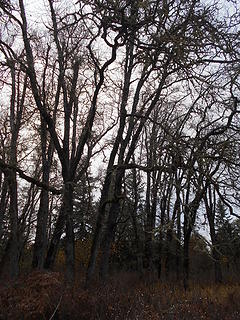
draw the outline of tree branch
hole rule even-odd
[[[62,192],[62,190],[58,189],[57,189],[42,182],[34,178],[29,176],[21,169],[15,166],[7,164],[1,159],[0,160],[0,170],[1,170],[7,175],[9,170],[17,172],[21,178],[47,191],[51,192],[56,195],[60,195]]]

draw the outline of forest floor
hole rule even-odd
[[[34,272],[26,276],[22,277],[16,282],[2,284],[0,288],[0,320],[8,319],[15,320],[21,319],[28,320],[40,319],[51,320],[93,320],[97,319],[104,320],[133,320],[170,319],[223,320],[240,319],[240,284],[206,285],[191,285],[191,288],[185,292],[181,287],[176,285],[157,282],[150,284],[145,281],[140,281],[136,275],[129,273],[123,273],[112,279],[106,286],[97,285],[85,291],[80,281],[72,288],[67,287],[64,282],[61,274],[56,272]]]

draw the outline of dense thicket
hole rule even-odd
[[[207,3],[195,0],[131,1],[59,1],[49,0],[35,5],[30,1],[0,1],[1,30],[0,35],[1,105],[0,128],[0,216],[1,258],[0,270],[1,276],[18,277],[20,268],[47,269],[56,268],[56,259],[60,260],[64,250],[66,277],[67,281],[74,282],[75,272],[86,272],[86,286],[99,276],[101,280],[106,281],[110,271],[137,270],[140,274],[147,273],[151,281],[156,277],[175,278],[188,287],[191,266],[192,276],[200,277],[208,269],[214,270],[215,282],[220,282],[239,268],[239,130],[239,65],[240,61],[239,40],[239,9],[233,0],[226,7],[217,1]]]

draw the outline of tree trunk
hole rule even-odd
[[[44,268],[48,269],[52,269],[54,265],[59,246],[61,237],[63,233],[64,228],[66,219],[63,205],[62,205],[60,209],[59,215],[57,219],[56,225],[54,230],[47,253],[46,258],[44,264]]]
[[[153,270],[153,255],[152,240],[153,236],[152,223],[151,209],[150,200],[150,189],[151,187],[150,182],[151,184],[150,176],[150,172],[148,172],[147,175],[147,181],[146,200],[146,204],[145,208],[146,212],[146,218],[145,237],[145,249],[146,263],[146,267],[150,274]]]
[[[184,235],[183,258],[183,282],[184,288],[186,291],[189,287],[189,245],[191,233],[189,230]]]
[[[215,246],[213,244],[213,249],[212,253],[214,260],[214,265],[215,279],[215,283],[217,284],[222,283],[223,279],[221,264],[220,260],[220,256]]]
[[[18,214],[18,191],[17,184],[16,171],[12,170],[7,170],[7,174],[6,172],[9,188],[9,196],[10,202],[9,206],[10,228],[10,237],[8,255],[9,267],[9,273],[11,279],[17,279],[19,272],[19,237]],[[12,88],[10,110],[11,141],[9,161],[10,165],[17,166],[17,142],[20,128],[25,96],[26,92],[27,82],[27,77],[25,77],[24,84],[22,90],[21,95],[18,95],[17,92],[20,88],[20,83],[16,81],[16,76],[15,63],[9,60],[8,62],[11,69]],[[3,265],[7,265],[4,262]]]
[[[63,203],[60,209],[60,212],[57,221],[50,244],[45,261],[44,266],[47,270],[53,268],[60,242],[60,240],[64,230],[64,226],[66,226],[65,248],[66,268],[66,279],[68,283],[73,283],[75,276],[75,245],[74,241],[73,218],[73,190],[72,183],[69,182],[65,184],[63,198]]]
[[[112,183],[110,187],[109,194],[111,202],[112,203],[110,208],[105,231],[101,245],[101,250],[102,254],[100,264],[100,271],[99,275],[101,280],[104,281],[107,279],[109,272],[109,261],[111,249],[111,246],[113,242],[117,226],[117,220],[120,210],[120,202],[122,185],[122,181],[124,174],[124,170],[117,170],[113,175],[112,179]]]
[[[200,188],[198,189],[194,198],[190,203],[188,203],[189,195],[187,195],[187,200],[185,205],[184,220],[184,238],[183,257],[183,284],[186,291],[189,287],[189,244],[191,236],[192,231],[195,223],[196,218],[196,214],[203,196],[206,189],[207,184],[203,189]],[[189,194],[190,188],[188,188],[188,194]]]
[[[116,223],[120,210],[120,201],[116,199],[117,200],[113,202],[111,207],[110,210],[105,233],[101,246],[101,250],[102,254],[101,256],[99,274],[101,281],[105,281],[107,279],[109,272],[109,261],[111,252],[111,248],[114,238],[117,225],[117,223]]]
[[[140,232],[137,219],[137,211],[139,199],[137,184],[136,169],[133,169],[133,178],[134,198],[134,206],[132,211],[131,209],[132,227],[133,225],[135,243],[137,259],[137,270],[142,276],[143,270],[143,253],[142,242],[140,234]],[[135,162],[134,160],[134,156],[133,159],[134,163]]]
[[[158,279],[160,279],[162,275],[162,261],[163,243],[163,233],[162,229],[165,223],[165,218],[166,213],[167,201],[166,195],[163,195],[161,201],[161,212],[160,223],[159,238],[158,255]]]
[[[182,232],[181,227],[181,213],[180,210],[177,214],[177,237],[176,254],[176,276],[177,280],[180,280],[180,274],[181,256],[181,236]]]
[[[8,190],[8,185],[6,177],[4,175],[4,179],[2,183],[1,190],[0,208],[0,240],[2,239],[3,233],[3,222],[5,213],[7,208]]]
[[[170,263],[172,255],[171,250],[171,245],[173,237],[172,233],[172,229],[168,229],[167,231],[166,238],[166,252],[165,269],[165,276],[167,280],[169,278],[170,268]]]
[[[49,196],[48,192],[42,188],[40,198],[40,204],[37,216],[37,220],[36,235],[34,245],[33,258],[32,263],[32,267],[38,269],[43,269],[45,256],[47,247],[47,227],[49,212]],[[48,150],[48,157],[47,154],[47,128],[46,124],[41,117],[41,141],[42,163],[42,182],[48,185],[49,183],[50,170],[52,159],[53,151],[53,147],[51,141]]]
[[[34,245],[33,258],[32,263],[32,267],[38,269],[43,269],[45,256],[47,245],[47,230],[48,214],[49,198],[48,193],[45,189],[41,191],[40,199],[40,203],[37,218],[37,222],[36,235]]]
[[[106,212],[106,207],[109,201],[109,189],[112,188],[112,178],[113,172],[109,172],[106,176],[104,183],[103,189],[102,190],[100,202],[98,215],[97,219],[96,226],[94,233],[92,246],[91,248],[91,252],[86,275],[86,279],[85,286],[88,287],[91,282],[93,278],[96,263],[98,251],[101,241],[101,233],[103,228],[104,220]]]
[[[66,233],[65,244],[66,266],[66,279],[68,283],[72,283],[74,282],[75,274],[75,244],[74,239],[73,218],[73,188],[71,183],[70,182],[65,184],[65,188],[63,198],[64,213],[66,217]]]
[[[166,280],[169,276],[170,270],[170,261],[171,261],[173,256],[171,248],[172,243],[173,239],[173,232],[174,224],[177,217],[177,220],[179,215],[180,209],[180,189],[177,181],[176,186],[177,186],[176,193],[176,200],[174,206],[173,212],[171,220],[169,224],[169,227],[167,231],[166,242],[166,255],[165,270]]]
[[[18,211],[17,190],[17,186],[16,173],[12,171],[10,173],[9,171],[8,181],[9,185],[10,203],[9,211],[10,217],[10,224],[11,228],[10,237],[9,258],[9,267],[10,277],[11,279],[15,279],[18,277],[19,273],[19,246],[18,225]]]
[[[210,234],[212,245],[212,255],[214,262],[214,270],[215,282],[216,284],[221,283],[223,279],[221,266],[220,259],[220,255],[217,248],[218,244],[215,227],[215,215],[216,199],[215,195],[210,186],[209,185],[208,192],[208,196],[207,198],[207,193],[205,193],[204,198],[205,205],[209,226],[210,230]]]

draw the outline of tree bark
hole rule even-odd
[[[33,254],[32,267],[38,269],[42,270],[44,266],[44,262],[47,246],[47,227],[49,212],[49,196],[48,191],[42,189],[41,191],[39,208],[37,216],[37,223]],[[47,152],[46,148],[47,140],[47,130],[46,123],[41,118],[41,140],[42,162],[42,182],[47,185],[49,184],[49,181],[52,153],[50,149],[50,157],[47,157]],[[52,149],[52,144],[48,147]]]
[[[183,282],[184,288],[186,291],[189,287],[189,244],[192,230],[188,228],[189,229],[185,231],[184,236],[183,254]]]
[[[9,190],[9,207],[10,229],[10,237],[7,248],[6,252],[7,258],[5,256],[6,262],[2,261],[1,265],[3,269],[7,264],[7,260],[9,263],[9,274],[11,279],[17,279],[19,272],[19,262],[20,246],[18,218],[18,189],[17,182],[16,171],[8,168],[5,172],[7,179]],[[11,71],[12,90],[11,94],[10,111],[10,120],[11,134],[10,151],[9,162],[10,166],[16,166],[17,162],[17,144],[19,132],[20,129],[26,91],[27,85],[27,78],[25,75],[23,86],[21,89],[20,80],[20,75],[21,71],[20,70],[17,78],[16,75],[15,63],[7,58],[7,61]],[[1,269],[1,273],[5,271]]]
[[[2,183],[1,190],[0,208],[0,240],[2,239],[3,233],[3,222],[5,214],[7,208],[8,192],[8,183],[6,178],[4,174],[4,179]]]
[[[150,195],[151,181],[150,172],[148,172],[147,175],[147,180],[146,199],[146,203],[145,207],[146,215],[145,237],[145,249],[146,263],[146,267],[149,273],[149,274],[153,272],[153,255],[152,240],[153,236],[152,223],[151,209],[150,200]]]
[[[111,186],[113,172],[108,172],[105,178],[100,200],[99,209],[96,225],[95,231],[93,237],[93,244],[92,242],[90,257],[87,270],[86,276],[85,287],[89,286],[93,278],[94,274],[98,252],[100,246],[101,240],[101,233],[103,228],[105,215],[106,213],[106,207],[109,202],[108,194]]]
[[[215,282],[216,284],[221,283],[222,283],[223,280],[222,271],[220,259],[220,254],[218,251],[218,244],[215,227],[215,213],[216,201],[214,193],[214,191],[212,192],[211,188],[209,185],[208,192],[208,198],[207,196],[207,192],[204,196],[204,199],[207,216],[210,230],[210,234],[212,245],[212,255],[214,262],[214,270]]]
[[[32,267],[40,270],[43,269],[44,265],[44,261],[46,252],[47,244],[47,227],[49,208],[48,209],[49,203],[49,196],[47,190],[43,190],[41,191],[39,208],[37,216],[37,222],[36,235],[34,245],[33,258],[32,263]]]
[[[137,215],[139,199],[138,189],[137,184],[137,180],[136,169],[134,169],[132,170],[133,174],[133,181],[134,203],[133,210],[131,210],[131,214],[132,222],[134,233],[135,239],[135,243],[137,258],[137,270],[142,276],[143,270],[143,254],[142,241],[139,228],[137,219]]]
[[[176,254],[176,276],[177,280],[180,280],[180,273],[181,259],[182,255],[181,252],[181,238],[182,234],[181,221],[181,213],[179,209],[179,212],[177,214],[177,237]]]
[[[49,246],[46,256],[44,264],[44,268],[48,269],[52,269],[54,265],[56,257],[59,247],[61,237],[63,233],[66,219],[64,211],[63,203],[62,206],[60,208],[59,214],[57,220]]]
[[[74,239],[73,218],[73,190],[72,183],[69,182],[65,184],[65,188],[63,198],[63,202],[64,210],[66,218],[66,236],[65,240],[66,272],[66,279],[68,283],[73,283],[75,278],[75,244]]]
[[[111,205],[106,225],[105,231],[101,245],[101,254],[102,252],[100,263],[100,271],[99,275],[101,280],[104,281],[107,279],[109,272],[109,261],[111,249],[111,246],[113,242],[117,226],[117,220],[120,210],[120,202],[122,187],[122,182],[124,174],[124,170],[117,170],[113,176],[112,185],[112,190],[108,191],[111,198]]]
[[[199,207],[200,203],[203,198],[206,189],[208,184],[207,184],[202,189],[199,185],[199,188],[196,193],[194,198],[190,203],[188,202],[190,189],[190,185],[189,183],[188,187],[185,206],[184,211],[184,235],[183,256],[183,284],[186,291],[189,287],[189,245],[192,231],[195,223],[197,211]],[[202,177],[200,177],[199,180],[202,180]]]

